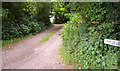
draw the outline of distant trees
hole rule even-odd
[[[55,17],[54,22],[55,23],[61,24],[66,22],[70,19],[68,18],[67,17],[66,19],[65,14],[69,12],[70,11],[66,8],[67,4],[70,4],[66,2],[54,2],[56,3],[52,3],[54,4],[53,9],[52,11]]]

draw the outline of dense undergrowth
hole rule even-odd
[[[15,39],[15,41],[17,41],[30,35],[33,35],[38,33],[42,31],[51,26],[49,17],[51,8],[52,7],[51,3],[47,3],[41,2],[43,3],[30,2],[32,3],[28,2],[3,2],[2,5],[2,41],[3,41],[2,45],[5,46],[10,43],[13,43]]]
[[[107,39],[120,40],[120,25],[115,23],[117,23],[119,18],[117,15],[120,13],[118,13],[120,9],[120,8],[116,5],[120,3],[79,3],[77,8],[75,7],[77,11],[72,12],[65,15],[69,16],[70,19],[71,20],[66,23],[65,24],[63,30],[61,30],[62,37],[63,41],[63,46],[61,49],[61,54],[64,60],[70,64],[72,64],[75,68],[86,69],[118,69],[118,57],[119,47],[117,47],[109,45],[104,44],[104,39]],[[115,12],[107,12],[111,10],[110,9]],[[113,10],[114,6],[116,9]],[[118,14],[116,15],[115,15],[116,13]],[[116,18],[118,19],[115,19]],[[114,19],[114,22],[113,21]]]

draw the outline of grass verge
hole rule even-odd
[[[29,37],[33,35],[34,34],[30,34],[22,37],[9,40],[2,40],[2,47],[8,46],[20,41]]]
[[[57,29],[56,27],[56,29],[52,31],[41,40],[40,39],[40,43],[42,43],[48,40],[50,37],[51,36],[56,32],[56,30],[60,28],[59,26]]]
[[[74,60],[67,51],[66,47],[64,47],[63,44],[59,51],[60,54],[63,60],[62,62],[66,65],[71,66],[71,68],[76,69],[78,68],[76,68],[77,66],[77,65],[74,61]]]
[[[28,37],[35,35],[39,33],[36,33],[36,34],[32,33],[29,34],[29,35],[26,35],[18,38],[15,38],[10,40],[2,40],[0,41],[0,44],[2,44],[2,47],[9,46],[24,39],[28,38]],[[48,29],[49,27],[53,27],[53,25],[51,25],[49,27],[47,27],[41,31],[44,31],[45,29]],[[39,32],[40,33],[40,32]]]
[[[55,33],[55,30],[51,32],[43,38],[40,42],[42,43],[46,41],[51,37],[49,36],[53,36],[51,35]]]
[[[65,47],[62,46],[60,49],[60,54],[63,59],[65,62],[65,64],[70,64],[71,62],[71,58],[68,54]]]

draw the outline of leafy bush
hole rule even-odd
[[[35,32],[33,33],[39,32],[39,26],[37,22],[30,22],[32,23],[28,24],[31,29],[30,33],[31,32],[32,33]]]
[[[63,48],[65,48],[61,51],[65,51],[67,52],[62,52],[63,55],[62,56],[67,62],[73,65],[77,68],[88,69],[118,69],[118,56],[119,48],[114,46],[104,44],[104,39],[107,39],[120,40],[119,36],[120,26],[119,24],[115,24],[116,22],[109,18],[110,16],[110,15],[114,15],[107,12],[109,11],[106,10],[109,10],[107,6],[110,8],[112,7],[111,4],[115,5],[113,4],[115,3],[108,4],[110,3],[79,3],[80,5],[81,6],[76,9],[79,10],[80,8],[80,11],[75,12],[75,11],[70,14],[68,14],[69,16],[70,21],[66,23],[65,24],[63,30],[61,31],[63,42]],[[118,8],[115,12],[119,11],[119,6]],[[120,21],[116,19],[117,22]],[[99,23],[94,23],[94,22],[98,22]],[[114,16],[112,17],[113,19],[114,17]],[[109,16],[108,18],[108,14]]]
[[[38,22],[39,26],[39,30],[41,31],[47,28],[47,27],[44,23],[40,22]]]
[[[20,25],[20,30],[22,33],[22,35],[26,35],[29,34],[29,33],[31,29],[32,28],[30,28],[23,24]]]
[[[89,27],[85,24],[81,24],[77,25],[78,26],[72,25],[70,22],[68,23],[64,26],[64,28],[61,33],[62,33],[63,43],[63,47],[67,47],[65,48],[67,52],[66,53],[72,60],[68,61],[70,62],[72,62],[70,63],[77,65],[74,67],[80,68],[78,67],[85,69],[117,69],[117,57],[119,49],[120,48],[118,48],[114,46],[106,45],[104,44],[104,40],[105,38],[112,39],[116,39],[116,35],[115,33],[111,33],[111,32],[115,32],[116,31],[114,26],[116,25],[111,23],[109,24],[103,23],[100,25],[96,27],[95,26],[93,27]]]
[[[8,17],[9,10],[7,9],[2,9],[2,18],[5,19]]]
[[[15,38],[20,38],[30,34],[36,34],[45,29],[51,25],[50,22],[49,17],[51,6],[50,7],[51,3],[39,3],[31,2],[33,3],[27,2],[13,2],[15,3],[11,2],[4,2],[2,5],[2,40],[11,40]]]
[[[11,22],[8,22],[8,25],[3,25],[2,28],[2,38],[5,39],[12,39],[19,36],[19,29],[12,20]],[[3,28],[4,28],[4,29],[3,30]]]

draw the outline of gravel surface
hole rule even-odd
[[[60,46],[61,48],[62,43],[62,39],[60,35],[59,34],[60,29],[62,29],[62,27],[57,30],[49,39],[49,40],[43,43],[40,43],[41,38],[42,39],[53,30],[63,25],[59,25],[55,24],[54,27],[52,27],[38,34],[23,40],[20,40],[22,41],[16,43],[11,46],[9,47],[11,48],[6,47],[8,48],[3,49],[2,56],[3,54],[2,61],[2,68],[5,69],[65,69],[67,68],[66,65],[65,66],[63,62],[62,64],[61,56],[60,58],[59,51]]]

